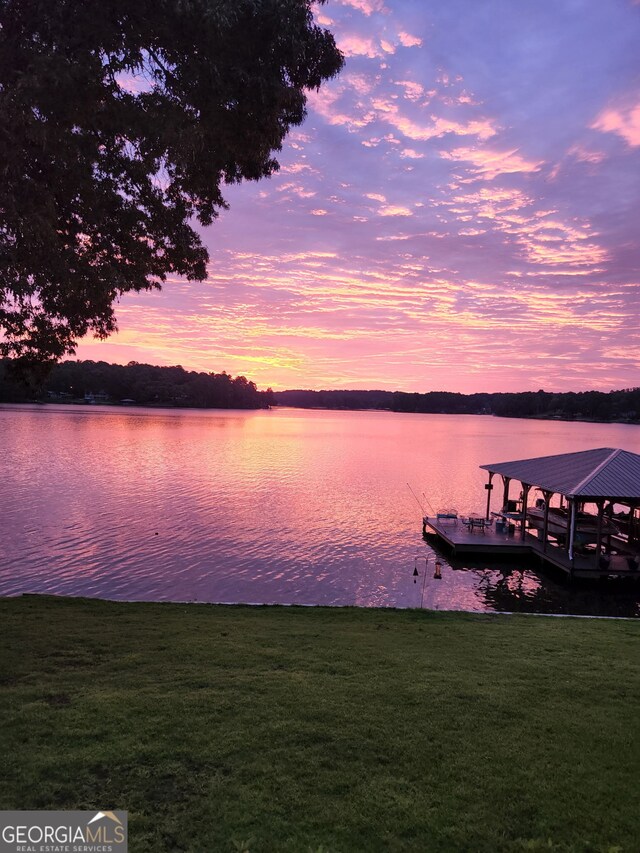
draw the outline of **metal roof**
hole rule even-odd
[[[610,448],[599,448],[591,450],[493,464],[481,465],[482,469],[518,480],[523,483],[570,497],[601,498],[615,498],[640,501],[640,455],[620,449]]]

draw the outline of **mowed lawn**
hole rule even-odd
[[[31,596],[0,600],[0,809],[126,809],[129,814],[130,851],[297,851],[640,851],[640,624],[633,622],[377,610],[116,603]]]

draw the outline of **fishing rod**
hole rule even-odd
[[[414,491],[408,482],[406,484],[414,498],[418,504],[421,510],[423,517],[425,516],[425,508],[416,495]]]
[[[426,496],[426,495],[423,490],[422,494],[425,499],[426,502],[430,509],[431,509],[432,513],[436,514],[436,512],[435,510]]]

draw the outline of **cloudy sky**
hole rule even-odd
[[[332,30],[347,60],[342,74],[309,97],[307,121],[289,136],[280,157],[281,169],[272,179],[226,189],[231,207],[202,235],[212,255],[207,282],[168,281],[162,293],[125,296],[118,309],[120,333],[103,344],[90,340],[78,347],[78,357],[125,363],[131,360],[247,375],[262,388],[381,388],[414,391],[603,390],[640,385],[640,3],[629,0],[332,0],[317,9],[317,20]]]

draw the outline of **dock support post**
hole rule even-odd
[[[601,555],[602,547],[602,526],[605,506],[603,500],[597,500],[596,503],[598,512],[597,513],[596,542],[596,550],[595,554],[596,560],[596,566],[597,566]]]
[[[577,509],[577,501],[576,497],[571,499],[570,522],[568,550],[568,555],[571,562],[573,565],[574,555],[574,544]]]
[[[503,510],[507,511],[508,507],[509,496],[510,484],[511,478],[505,475],[501,475],[503,482],[503,501],[502,506]]]
[[[637,521],[636,512],[637,506],[634,504],[630,504],[629,508],[628,531],[627,536],[629,545],[632,546],[636,544],[637,538]]]
[[[528,497],[531,486],[525,483],[522,483],[523,490],[522,505],[522,517],[521,540],[524,541],[526,534],[526,526],[527,512]]]
[[[609,523],[608,527],[607,542],[606,550],[607,554],[611,555],[612,545],[612,539],[613,519],[613,509],[614,505],[612,501],[611,501],[607,509],[608,519]]]
[[[493,476],[493,472],[489,472],[489,480],[485,487],[487,491],[486,519],[488,521],[490,517],[491,492],[493,488],[492,481]]]
[[[543,495],[545,502],[545,506],[543,524],[543,553],[546,553],[547,547],[548,525],[549,512],[550,504],[551,499],[554,493],[550,491],[543,490]]]

